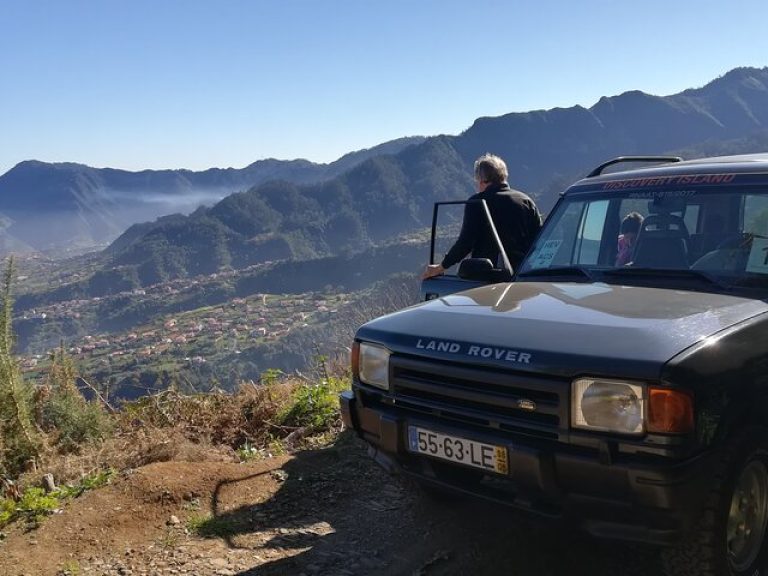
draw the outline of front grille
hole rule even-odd
[[[390,359],[390,381],[395,405],[402,411],[460,422],[474,427],[551,439],[559,439],[567,422],[567,394],[569,389],[567,381],[448,363],[429,361],[393,355]]]

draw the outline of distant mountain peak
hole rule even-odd
[[[764,89],[768,86],[768,67],[759,68],[749,67],[740,67],[731,70],[719,77],[709,82],[700,88],[693,88],[685,90],[682,94],[688,95],[697,94],[708,91],[741,86]]]

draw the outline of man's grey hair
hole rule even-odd
[[[475,161],[474,166],[474,175],[477,180],[498,184],[506,182],[508,178],[508,170],[504,161],[499,157],[490,153],[486,153]]]

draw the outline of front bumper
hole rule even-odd
[[[617,459],[607,464],[598,455],[557,442],[539,442],[526,439],[512,440],[507,436],[466,431],[460,425],[438,421],[407,419],[393,410],[367,408],[351,390],[340,395],[341,412],[345,425],[368,442],[377,461],[388,468],[446,488],[502,503],[537,514],[573,522],[589,533],[598,537],[667,545],[675,544],[698,520],[713,479],[715,455],[710,453],[680,462],[653,464],[634,458]],[[407,426],[414,424],[448,434],[508,447],[509,475],[486,474],[410,452],[407,448]]]

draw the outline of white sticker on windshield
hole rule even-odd
[[[531,269],[548,267],[556,255],[559,248],[562,243],[562,239],[554,239],[550,240],[547,240],[538,250],[536,254],[532,258],[530,265]]]
[[[748,272],[764,274],[768,274],[768,238],[758,238],[753,238],[748,261],[746,267],[746,271]]]

